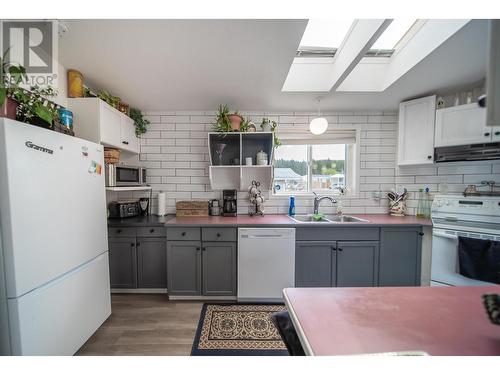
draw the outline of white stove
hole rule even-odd
[[[496,241],[500,241],[500,197],[482,196],[465,197],[458,195],[436,195],[432,205],[431,216],[433,224],[432,258],[431,263],[431,286],[488,285],[492,284],[468,278],[459,274],[458,255],[458,237],[468,237]]]

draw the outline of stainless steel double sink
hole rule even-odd
[[[364,222],[368,222],[368,220],[362,219],[354,216],[344,215],[327,215],[323,216],[320,220],[315,220],[312,214],[302,215],[289,216],[293,221],[300,223],[309,223],[313,224],[330,223],[347,223]]]

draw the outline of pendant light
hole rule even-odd
[[[318,98],[318,115],[316,118],[312,119],[309,125],[309,129],[312,134],[315,135],[320,135],[322,134],[327,130],[328,126],[328,122],[325,117],[321,117],[320,106],[320,98]]]

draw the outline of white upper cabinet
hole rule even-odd
[[[119,147],[121,138],[121,122],[122,114],[110,106],[103,102],[101,102],[99,106],[100,114],[99,120],[100,128],[100,142],[112,146]]]
[[[435,139],[435,147],[453,146],[492,142],[492,136],[495,132],[495,128],[486,126],[486,109],[479,107],[477,103],[472,103],[436,110],[436,116]]]
[[[500,125],[500,19],[489,20],[489,53],[487,77],[486,81],[487,91],[487,126],[494,126],[498,128]]]
[[[436,96],[430,96],[400,103],[399,112],[398,151],[398,166],[433,164],[434,144],[435,106],[436,100]]]
[[[135,128],[133,120],[127,116],[98,98],[69,98],[68,105],[74,116],[74,131],[76,136],[85,139],[108,146],[118,148],[122,150],[137,154],[140,152],[139,141],[135,134]]]
[[[140,153],[139,144],[139,140],[135,133],[135,126],[133,120],[127,116],[121,116],[120,127],[120,133],[121,139],[120,137],[121,148],[125,148],[132,152],[136,153]]]

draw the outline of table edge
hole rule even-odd
[[[297,316],[295,312],[287,294],[286,289],[284,288],[283,293],[285,304],[289,313],[293,324],[297,332],[300,341],[303,347],[305,354],[309,356],[315,356],[314,352],[304,332]]]

